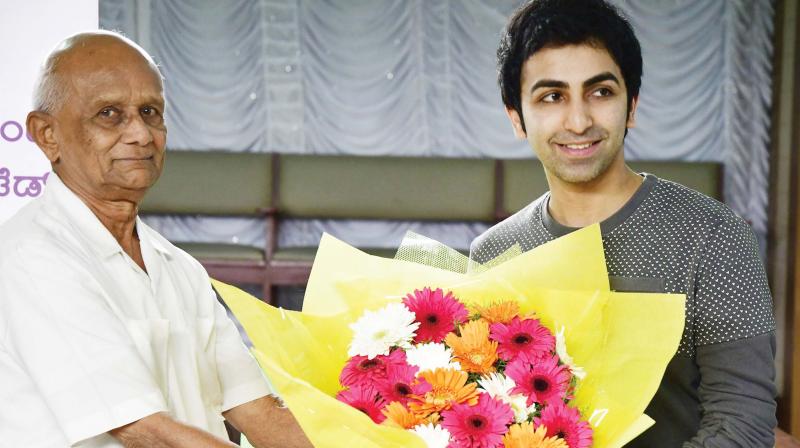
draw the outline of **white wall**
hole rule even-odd
[[[98,28],[98,0],[49,1],[45,0],[17,0],[0,4],[0,87],[0,223],[4,222],[25,204],[41,193],[44,177],[50,170],[49,164],[38,148],[25,133],[26,114],[30,111],[32,92],[37,70],[50,50],[62,39],[74,32]]]

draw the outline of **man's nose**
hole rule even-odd
[[[150,129],[143,120],[142,117],[137,114],[128,119],[124,129],[123,138],[124,143],[131,144],[135,144],[140,146],[144,146],[153,142],[153,136]]]
[[[593,125],[593,123],[588,105],[583,101],[574,101],[569,107],[564,125],[565,129],[575,134],[582,134]]]

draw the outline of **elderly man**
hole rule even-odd
[[[19,447],[227,447],[223,417],[247,436],[258,447],[311,447],[289,410],[279,407],[265,378],[242,343],[236,329],[216,299],[202,266],[138,219],[137,206],[162,172],[166,134],[161,74],[149,55],[136,44],[114,33],[92,32],[75,35],[62,42],[46,60],[35,94],[35,110],[27,118],[28,131],[54,168],[45,193],[0,228],[0,445]]]

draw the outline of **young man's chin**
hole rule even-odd
[[[567,166],[558,166],[548,169],[553,176],[562,182],[572,184],[584,184],[592,182],[601,176],[609,167],[607,166],[600,166],[596,163]]]

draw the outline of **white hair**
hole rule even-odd
[[[55,70],[61,52],[53,51],[47,58],[38,73],[33,92],[33,110],[52,113],[60,107],[63,101],[64,94],[63,89],[58,86],[62,83],[57,79],[58,76]]]
[[[108,36],[118,39],[127,44],[139,52],[158,75],[163,80],[160,70],[150,55],[140,46],[133,41],[117,31],[95,30],[78,33],[68,37],[62,41],[50,52],[38,73],[33,92],[33,109],[40,112],[53,113],[61,107],[65,99],[65,89],[57,69],[59,62],[64,55],[77,46],[84,46],[86,41],[101,36]]]

